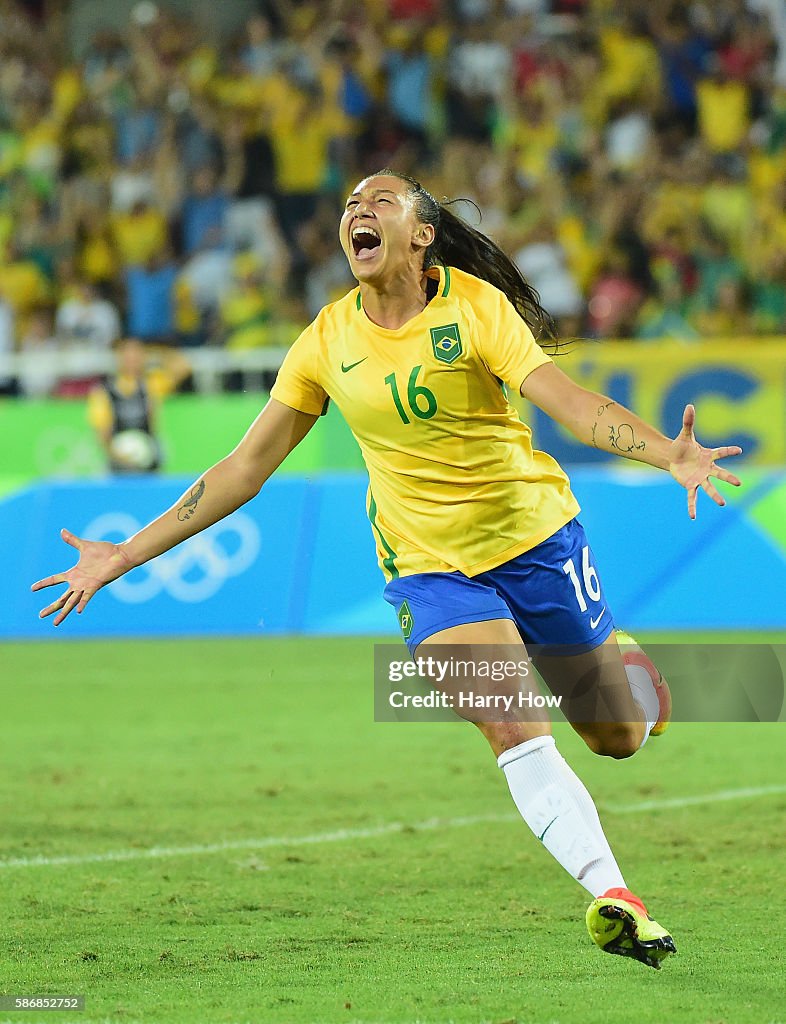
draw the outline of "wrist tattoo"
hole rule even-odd
[[[605,411],[611,407],[616,406],[616,402],[611,400],[599,406],[597,412],[597,416],[601,417]]]
[[[593,446],[597,448],[598,447],[596,439],[596,431],[598,424],[596,421],[592,426],[591,431],[591,441]]]
[[[205,483],[202,479],[192,490],[188,496],[178,508],[177,513],[177,517],[179,521],[184,521],[188,520],[195,514],[196,508],[205,491]]]
[[[645,442],[636,440],[633,428],[629,423],[621,423],[617,429],[612,424],[609,428],[609,443],[612,448],[622,452],[630,452],[634,450],[644,450],[646,446]]]

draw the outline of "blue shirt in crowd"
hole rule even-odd
[[[159,268],[132,267],[127,270],[126,275],[128,334],[141,340],[171,335],[174,329],[173,304],[173,293],[177,272],[176,266],[171,262]]]

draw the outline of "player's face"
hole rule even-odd
[[[341,245],[349,261],[352,273],[359,282],[375,283],[393,279],[396,275],[422,263],[423,252],[433,239],[433,227],[419,222],[415,211],[414,198],[407,183],[393,176],[381,175],[363,180],[348,198],[339,231]]]

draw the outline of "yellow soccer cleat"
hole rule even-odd
[[[641,900],[625,888],[612,888],[592,902],[587,911],[586,922],[591,938],[603,950],[610,953],[633,958],[655,969],[660,969],[662,961],[667,957],[676,953],[676,948],[671,935],[649,916]]]
[[[659,705],[658,720],[651,730],[649,735],[654,737],[662,735],[668,727],[671,718],[672,708],[672,703],[670,691],[668,684],[654,664],[631,635],[622,630],[616,629],[616,636],[622,655],[624,665],[630,664],[639,666],[645,670],[649,675],[657,694]]]

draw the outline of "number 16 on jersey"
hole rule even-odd
[[[573,558],[568,559],[563,565],[563,572],[569,577],[574,589],[576,598],[581,612],[589,610],[585,594],[594,602],[598,601],[601,595],[600,582],[596,571],[590,560],[590,551],[588,545],[584,545],[582,549],[582,564],[583,590]]]

